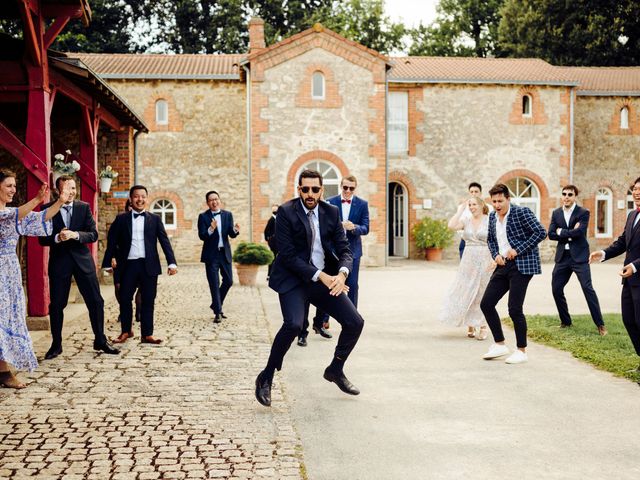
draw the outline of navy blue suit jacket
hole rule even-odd
[[[200,214],[198,220],[198,234],[203,243],[200,262],[204,263],[208,263],[218,259],[220,252],[218,246],[220,233],[222,236],[224,251],[224,258],[228,263],[232,263],[232,257],[229,237],[234,238],[239,234],[234,231],[234,220],[231,212],[222,209],[220,215],[222,225],[217,227],[213,234],[209,235],[208,230],[211,225],[211,221],[213,217],[210,208]]]
[[[584,263],[588,262],[589,256],[589,245],[587,239],[587,234],[590,215],[589,210],[576,205],[569,220],[569,224],[566,223],[562,207],[554,210],[552,214],[548,235],[550,240],[554,240],[558,242],[556,249],[555,260],[557,263],[561,260],[565,250],[565,245],[569,245],[569,250],[572,260],[577,263]],[[556,233],[558,228],[561,228],[560,234]],[[574,226],[579,223],[579,228]]]
[[[269,286],[282,295],[303,283],[311,282],[317,271],[316,267],[310,263],[312,243],[312,231],[305,210],[300,199],[296,198],[281,205],[276,216],[276,243],[278,251],[269,280]],[[339,218],[339,211],[336,207],[320,200],[318,210],[321,241],[325,256],[325,266],[324,271],[332,275],[336,275],[341,267],[345,267],[351,272],[353,260],[349,245]]]
[[[636,287],[640,285],[640,220],[635,227],[633,225],[638,212],[635,210],[629,213],[626,223],[624,231],[609,247],[604,250],[605,254],[605,261],[624,253],[626,253],[624,263],[626,265],[633,263],[637,272],[627,278],[623,278],[622,282],[628,282],[630,286]]]
[[[362,245],[361,236],[369,234],[369,215],[368,202],[354,195],[352,199],[351,207],[348,220],[352,222],[355,226],[354,230],[346,232],[347,237],[352,254],[354,259],[359,259],[362,255]],[[327,202],[339,208],[340,221],[345,221],[342,217],[342,197],[339,195],[329,198]]]

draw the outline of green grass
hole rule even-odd
[[[610,372],[617,376],[626,378],[635,382],[640,382],[640,373],[636,371],[639,361],[619,314],[604,314],[604,321],[608,332],[607,336],[601,337],[589,315],[576,315],[572,316],[573,327],[563,329],[558,327],[560,323],[558,316],[527,315],[528,338],[539,343],[569,352],[576,358],[591,364],[599,369]],[[505,325],[513,325],[509,318],[504,320]]]

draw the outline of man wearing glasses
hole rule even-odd
[[[361,236],[369,234],[369,215],[368,202],[354,195],[357,187],[357,180],[355,176],[351,175],[341,179],[341,194],[329,198],[327,202],[337,207],[340,212],[340,220],[345,231],[353,257],[353,266],[345,284],[349,287],[348,296],[356,308],[358,304],[358,281],[360,260],[362,256],[362,245]],[[325,338],[333,337],[327,330],[329,326],[329,315],[317,308],[313,323],[313,331]],[[304,329],[298,340],[298,345],[306,346],[306,339],[308,332],[308,322],[305,321]]]
[[[324,371],[324,379],[335,384],[344,392],[353,395],[359,394],[359,390],[347,379],[343,372],[344,364],[357,342],[365,322],[345,293],[347,289],[345,283],[352,267],[352,256],[338,210],[335,206],[320,201],[323,192],[322,177],[318,171],[304,170],[298,179],[298,190],[299,196],[281,205],[276,216],[276,241],[278,252],[270,277],[269,286],[278,293],[284,323],[274,338],[267,365],[255,380],[255,397],[264,406],[271,406],[271,387],[275,369],[280,370],[285,355],[293,342],[302,330],[309,304],[313,304],[335,318],[342,326],[332,362]]]
[[[577,187],[573,185],[566,185],[562,190],[561,207],[553,211],[548,235],[550,240],[557,241],[555,260],[555,265],[552,275],[552,291],[561,322],[560,328],[572,327],[572,323],[563,289],[574,272],[579,281],[593,320],[601,337],[607,334],[597,296],[592,284],[589,262],[589,246],[587,240],[587,234],[590,216],[590,211],[577,205],[576,200],[579,192]]]

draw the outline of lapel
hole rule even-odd
[[[128,234],[128,242],[130,245],[132,238],[132,222],[133,216],[132,212],[128,212],[126,215],[125,220],[127,228]]]
[[[146,211],[144,219],[144,226],[143,233],[144,235],[145,251],[147,247],[147,240],[151,240],[152,236],[151,235],[152,230],[153,232],[153,227],[151,224],[153,221],[152,214],[148,211]]]
[[[307,239],[307,242],[310,252],[312,248],[312,236],[311,227],[307,216],[299,198],[294,201],[294,209],[296,213],[303,225],[304,225]]]
[[[74,200],[72,203],[72,207],[71,216],[69,223],[69,229],[73,231],[74,230],[78,230],[77,225],[76,227],[77,222],[80,217],[80,214],[79,209],[81,208],[81,204]]]
[[[343,221],[342,207],[342,203],[341,202],[342,198],[340,194],[339,195],[332,197],[327,202],[337,207],[339,211],[339,215],[340,221]]]
[[[571,224],[575,224],[574,222],[575,218],[579,213],[580,206],[576,205],[570,217],[569,222],[570,223],[565,226],[569,229],[571,228],[570,226]],[[563,215],[562,214],[564,220],[564,213]]]
[[[513,204],[510,204],[509,209],[508,216],[506,220],[506,229],[507,239],[511,245],[510,237],[513,236],[510,234],[512,226],[516,223],[518,223],[517,215],[516,210],[517,212],[517,206]]]
[[[626,230],[627,232],[626,239],[627,249],[629,245],[631,240],[638,230],[640,225],[640,220],[634,227],[634,222],[637,215],[640,215],[640,212],[635,211],[630,214],[629,219],[628,226]]]
[[[351,197],[353,198],[352,199],[349,213],[349,217],[348,220],[353,222],[352,218],[354,218],[358,203],[357,197],[355,195]]]

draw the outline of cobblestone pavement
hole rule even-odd
[[[123,345],[121,356],[94,354],[88,317],[65,327],[64,353],[55,360],[43,361],[36,373],[21,375],[30,385],[22,391],[0,389],[0,478],[20,478],[28,476],[44,479],[150,479],[167,478],[298,479],[304,476],[301,447],[281,385],[274,385],[274,406],[268,410],[255,401],[253,389],[254,378],[267,359],[270,342],[264,310],[257,290],[234,285],[226,301],[225,312],[230,318],[217,325],[213,325],[205,273],[200,265],[181,267],[177,277],[160,276],[156,305],[155,335],[166,340],[161,346],[139,344],[139,325],[134,325],[136,337]],[[107,328],[112,336],[118,335],[117,307],[112,300],[106,310]],[[36,343],[36,351],[41,358],[48,347],[48,338]]]

